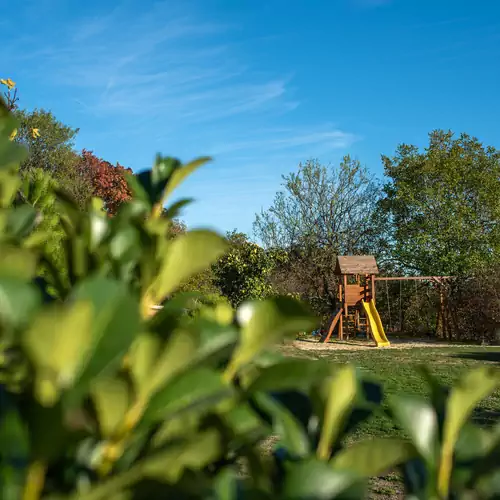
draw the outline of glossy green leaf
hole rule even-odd
[[[489,367],[481,367],[470,371],[461,378],[453,387],[449,395],[447,406],[446,418],[443,436],[443,446],[454,446],[459,434],[461,428],[465,423],[478,403],[492,393],[496,388],[500,386],[500,374],[496,369]]]
[[[139,258],[141,253],[141,244],[139,231],[133,227],[127,227],[118,230],[113,236],[109,244],[110,253],[113,259],[124,262],[133,259]]]
[[[202,317],[215,322],[221,325],[225,326],[232,325],[234,318],[234,311],[230,304],[225,303],[221,303],[213,306],[202,306],[199,312]]]
[[[289,389],[307,389],[312,385],[330,376],[331,370],[327,362],[320,360],[287,359],[281,362],[262,369],[260,373],[247,389],[250,392]]]
[[[352,472],[364,477],[377,477],[392,470],[397,466],[415,457],[416,451],[413,445],[401,439],[395,438],[377,438],[373,439],[368,439],[355,443],[349,447],[342,450],[335,455],[331,462],[332,466],[336,469],[340,469]]]
[[[28,280],[35,276],[37,268],[37,257],[35,253],[27,249],[15,247],[10,245],[0,245],[0,276],[10,276]]]
[[[235,472],[229,468],[224,470],[218,474],[214,481],[214,490],[215,496],[214,500],[238,500],[238,478]]]
[[[240,402],[227,412],[222,417],[228,426],[232,428],[236,436],[242,436],[259,431],[266,433],[267,431],[266,427],[252,407],[247,403]]]
[[[22,249],[37,250],[43,249],[46,245],[48,240],[53,236],[50,230],[45,231],[41,231],[39,227],[37,227],[36,230],[27,236],[22,240]]]
[[[151,372],[154,370],[157,359],[161,352],[161,342],[159,337],[153,334],[147,333],[141,333],[134,341],[130,349],[128,356],[128,368],[136,390],[139,393],[147,386]]]
[[[28,434],[26,426],[21,417],[14,406],[7,409],[4,401],[2,401],[3,410],[0,420],[0,498],[7,500],[18,500],[21,496],[24,484],[25,476],[25,472],[29,462],[30,455]]]
[[[91,386],[91,394],[97,413],[99,426],[101,434],[104,438],[110,438],[122,422],[131,402],[131,398],[128,385],[124,379],[113,377],[102,377],[94,382]]]
[[[164,446],[168,443],[177,441],[180,438],[186,438],[191,436],[198,431],[202,415],[188,412],[189,413],[182,413],[176,417],[167,419],[161,423],[150,442],[151,446],[155,448]],[[149,429],[145,425],[144,429]]]
[[[232,395],[232,389],[223,383],[219,374],[215,371],[205,368],[193,368],[177,376],[151,398],[143,416],[144,421],[155,421],[169,418],[187,410],[192,410],[203,411],[213,406],[222,400]]]
[[[89,491],[72,496],[72,500],[105,500],[118,491],[125,489],[129,487],[143,479],[153,479],[160,480],[165,483],[173,484],[177,482],[185,469],[198,470],[220,457],[221,451],[221,443],[218,433],[210,430],[194,436],[189,440],[151,454],[126,471],[101,482]]]
[[[14,172],[10,169],[1,168],[2,166],[0,162],[0,207],[9,207],[16,195],[17,191],[20,187],[21,181],[15,169]]]
[[[330,500],[338,497],[359,483],[360,493],[365,489],[365,484],[363,480],[353,472],[333,469],[328,463],[314,459],[311,459],[289,464],[286,469],[286,477],[283,489],[282,497],[291,500]],[[353,498],[361,498],[365,495],[361,494]]]
[[[462,427],[470,416],[473,410],[479,402],[493,392],[500,384],[500,374],[494,368],[486,367],[480,367],[469,372],[460,379],[458,383],[454,385],[449,395],[446,407],[446,418],[443,431],[443,440],[440,459],[438,482],[438,487],[439,493],[443,496],[447,496],[449,491],[449,485],[453,464],[453,456],[454,448],[459,436]]]
[[[7,327],[15,328],[20,327],[28,324],[41,305],[41,295],[38,289],[30,283],[26,283],[24,280],[11,276],[0,276],[0,323]]]
[[[92,337],[92,308],[88,302],[77,302],[66,308],[57,307],[44,309],[23,336],[23,345],[30,359],[34,365],[36,374],[35,383],[35,393],[38,401],[44,406],[52,406],[58,399],[61,391],[72,386],[80,371],[91,345]]]
[[[471,460],[474,460],[487,454],[492,443],[495,444],[495,440],[490,430],[478,426],[468,421],[462,428],[458,439],[455,446],[455,460],[458,462],[467,462]]]
[[[99,277],[86,279],[76,287],[72,296],[72,300],[83,301],[91,304],[93,315],[91,345],[85,364],[78,380],[78,387],[75,387],[72,397],[76,398],[86,391],[89,383],[96,377],[111,372],[122,363],[123,358],[136,336],[140,332],[141,322],[138,302],[121,282]]]
[[[281,352],[268,350],[270,351],[264,351],[260,353],[253,359],[252,364],[259,368],[265,368],[284,362],[287,358]]]
[[[140,465],[145,477],[162,478],[170,482],[174,482],[179,479],[180,475],[185,468],[197,470],[205,466],[219,457],[221,453],[221,438],[218,432],[214,430],[209,430],[192,437],[189,441],[177,446],[172,446],[145,459]]]
[[[190,366],[194,360],[198,345],[197,338],[188,331],[182,330],[176,330],[170,337],[163,348],[158,354],[155,364],[150,367],[149,376],[144,380],[144,384],[139,389],[139,398],[145,400],[163,387],[174,377],[179,373],[186,370]],[[148,346],[149,353],[151,346]]]
[[[202,230],[197,230],[188,232],[177,237],[171,243],[162,265],[157,279],[152,286],[149,292],[151,296],[153,303],[157,304],[161,303],[166,296],[173,291],[183,282],[190,277],[205,269],[217,259],[224,251],[226,247],[225,240],[217,234],[210,231]]]
[[[242,305],[237,312],[238,320],[242,326],[241,331],[241,341],[234,353],[233,357],[226,373],[228,379],[232,378],[238,371],[242,367],[249,363],[268,346],[273,345],[287,335],[296,334],[301,331],[312,329],[317,321],[301,303],[287,297],[279,297],[271,300],[249,302]]]
[[[271,418],[273,425],[273,434],[279,437],[280,445],[295,457],[305,457],[311,452],[310,444],[306,429],[296,417],[286,408],[269,396],[262,393],[255,394],[255,400],[261,410],[265,411]]]
[[[125,174],[127,183],[131,190],[133,199],[140,202],[142,207],[145,205],[150,207],[152,203],[149,196],[150,184],[150,171],[147,171],[136,174],[127,173]],[[128,204],[123,207],[126,209],[131,205]],[[136,205],[137,208],[140,205]]]
[[[436,464],[439,445],[439,434],[437,418],[436,414],[432,406],[426,401],[416,396],[406,395],[399,395],[391,398],[390,403],[390,407],[396,421],[403,429],[407,433],[416,449],[426,461],[433,465]]]
[[[109,230],[109,225],[108,216],[104,213],[100,213],[95,211],[89,214],[89,251],[95,251],[99,247],[107,235]]]
[[[201,166],[212,160],[210,157],[203,157],[196,159],[189,163],[184,165],[180,168],[174,170],[169,181],[167,186],[163,194],[162,203],[164,204],[176,188],[191,174]]]
[[[338,369],[334,376],[326,383],[329,388],[328,391],[320,439],[318,445],[317,453],[319,458],[325,460],[329,459],[331,452],[333,446],[336,442],[344,428],[346,419],[350,413],[354,403],[358,390],[358,385],[357,372],[353,366],[347,365]]]
[[[156,189],[161,186],[162,186],[167,182],[174,172],[182,166],[181,162],[177,158],[171,157],[165,157],[161,155],[157,155],[153,167],[151,171],[151,181],[153,185]]]
[[[237,343],[239,338],[239,331],[232,325],[224,326],[220,324],[205,320],[204,318],[199,318],[198,320],[194,320],[188,330],[199,338],[199,347],[195,359],[197,363],[201,363],[213,365],[229,358],[234,347]]]
[[[163,216],[172,219],[179,217],[183,208],[190,204],[194,201],[193,198],[184,198],[180,200],[172,204],[172,205],[165,209]]]
[[[26,236],[34,229],[37,213],[33,207],[29,205],[23,205],[11,209],[9,212],[7,223],[8,232],[18,239],[22,238]]]

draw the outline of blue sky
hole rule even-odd
[[[400,141],[425,146],[428,132],[437,127],[467,132],[500,148],[500,1],[494,0],[251,0],[169,0],[161,2],[131,0],[115,1],[26,0],[2,4],[0,59],[0,76],[13,78],[18,84],[23,107],[51,109],[61,121],[80,128],[76,147],[90,149],[103,158],[139,170],[150,165],[157,151],[187,160],[200,155],[212,155],[215,161],[195,174],[178,193],[198,199],[183,215],[190,227],[210,226],[223,231],[235,228],[250,232],[255,213],[269,206],[281,183],[281,175],[294,170],[299,162],[315,157],[325,163],[337,162],[347,152],[362,161],[375,175],[382,176],[380,154],[392,154]]]

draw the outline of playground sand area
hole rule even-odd
[[[421,348],[477,348],[479,345],[457,343],[438,341],[434,341],[427,339],[402,339],[404,338],[392,339],[389,338],[390,346],[377,348],[373,341],[369,340],[364,341],[359,339],[353,340],[336,341],[327,343],[323,343],[318,340],[295,340],[288,345],[300,350],[309,351],[324,351],[357,350],[382,349],[385,350]]]

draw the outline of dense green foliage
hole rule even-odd
[[[259,246],[249,241],[245,235],[235,231],[227,235],[229,250],[213,265],[214,282],[224,296],[235,306],[240,305],[243,301],[251,299],[262,299],[272,295],[273,291],[269,278],[275,264],[272,255]]]
[[[59,122],[52,113],[44,110],[27,111],[23,110],[16,110],[15,114],[19,123],[18,131],[15,140],[27,148],[28,154],[21,165],[21,172],[30,172],[35,169],[40,169],[54,177],[60,184],[62,188],[69,192],[74,199],[78,201],[80,207],[84,207],[92,195],[92,189],[88,178],[77,174],[77,165],[80,160],[74,150],[74,140],[78,131]],[[39,135],[33,135],[33,129],[41,131]]]
[[[486,267],[499,258],[500,250],[500,152],[492,147],[485,147],[476,139],[465,134],[455,138],[451,132],[435,131],[430,134],[428,147],[422,153],[414,146],[403,144],[399,146],[393,158],[383,157],[385,172],[390,182],[386,184],[381,206],[388,216],[390,224],[393,256],[406,268],[426,275],[431,274],[456,276],[465,274],[481,266]]]

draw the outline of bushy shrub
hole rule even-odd
[[[237,306],[246,300],[253,299],[262,299],[270,296],[275,292],[269,280],[270,275],[274,266],[274,262],[271,255],[258,245],[249,241],[246,236],[240,233],[233,232],[228,235],[228,251],[213,265],[214,283],[224,296],[228,298],[233,306]]]

